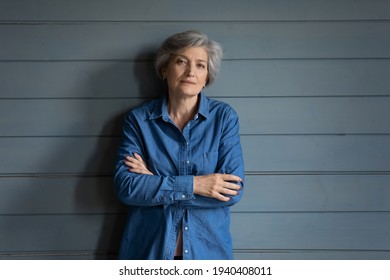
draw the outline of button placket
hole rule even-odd
[[[190,148],[190,139],[189,141],[190,135],[190,127],[192,123],[192,121],[190,121],[184,129],[183,132],[183,141],[181,145],[182,145],[183,153],[183,158],[182,158],[185,169],[186,175],[191,174],[191,167]]]

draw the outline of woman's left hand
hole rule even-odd
[[[153,173],[149,171],[146,165],[141,156],[136,153],[134,153],[132,158],[130,155],[128,155],[126,156],[124,162],[127,167],[129,167],[129,171],[132,172],[140,174],[154,175]]]

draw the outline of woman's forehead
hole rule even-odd
[[[201,47],[186,47],[188,48],[184,48],[175,53],[175,55],[184,57],[188,59],[190,59],[203,60],[207,62],[208,58],[208,54],[205,48]]]

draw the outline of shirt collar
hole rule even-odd
[[[203,117],[207,119],[209,116],[209,100],[206,96],[201,93],[200,94],[200,102],[199,107],[198,114],[202,115]]]
[[[168,121],[170,117],[169,116],[167,109],[167,97],[168,96],[164,95],[163,96],[159,98],[155,104],[154,108],[151,115],[150,115],[149,119],[156,119],[161,117],[163,120]],[[199,93],[200,99],[198,114],[203,116],[206,120],[209,116],[209,100],[206,96],[201,93]]]

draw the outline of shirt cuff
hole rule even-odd
[[[176,176],[175,179],[174,187],[175,193],[175,200],[178,201],[188,200],[193,199],[195,198],[193,192],[193,185],[194,177],[191,175],[185,175],[181,176]]]

